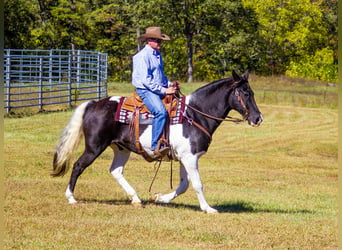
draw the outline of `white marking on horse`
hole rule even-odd
[[[121,97],[119,96],[112,96],[112,98],[111,96],[109,100],[112,101],[116,102],[120,102]]]

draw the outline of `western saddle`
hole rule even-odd
[[[125,109],[133,112],[133,115],[129,125],[130,129],[130,134],[132,140],[135,134],[135,145],[139,153],[149,162],[156,160],[157,159],[147,154],[143,148],[139,140],[139,134],[140,114],[150,112],[136,92],[130,97],[126,98],[122,104],[121,109]],[[176,96],[172,94],[173,95],[168,95],[162,100],[168,113],[168,118],[164,127],[162,135],[158,143],[157,150],[162,146],[169,146],[169,138],[170,118],[176,116],[177,109],[179,100]],[[172,154],[168,154],[169,159],[172,159]]]

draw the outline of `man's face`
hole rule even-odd
[[[149,39],[148,37],[147,42],[154,50],[160,50],[162,42],[162,39],[150,38]]]

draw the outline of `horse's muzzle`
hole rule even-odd
[[[263,118],[262,114],[260,113],[256,116],[249,116],[248,119],[248,123],[250,126],[257,127],[261,124],[264,119]]]

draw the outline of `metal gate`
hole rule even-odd
[[[42,111],[48,105],[54,105],[55,107],[66,106],[70,107],[80,101],[96,99],[100,99],[107,96],[107,64],[108,58],[107,54],[93,51],[71,50],[59,50],[55,49],[49,50],[29,50],[5,49],[4,58],[4,96],[4,107],[8,113],[14,109],[32,107],[37,107]]]

